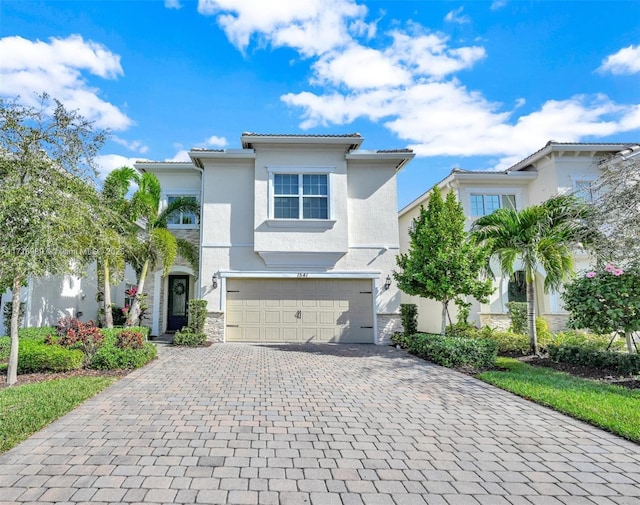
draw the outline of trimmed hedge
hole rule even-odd
[[[40,342],[44,342],[45,337],[56,334],[56,328],[48,326],[50,327],[34,327],[20,328],[18,334],[20,339],[32,339]]]
[[[205,345],[207,337],[205,333],[193,333],[186,327],[181,330],[176,332],[173,340],[173,344],[177,346],[200,346]]]
[[[605,351],[578,345],[554,345],[552,344],[548,346],[548,352],[550,357],[553,361],[604,369],[613,371],[622,375],[636,375],[640,374],[640,354],[637,353],[633,354]]]
[[[118,343],[123,341],[117,337],[119,334],[125,332],[141,332],[146,338],[149,333],[149,329],[145,327],[132,327],[130,328],[124,328],[102,329],[105,336],[104,343],[92,358],[88,368],[105,370],[110,369],[133,369],[142,367],[157,356],[157,349],[155,345],[149,342],[145,342],[141,349],[125,348],[118,347]]]
[[[19,351],[17,373],[19,374],[45,372],[45,371],[58,372],[65,372],[82,368],[84,359],[84,352],[77,350],[73,350],[67,349],[57,346],[46,345],[33,340],[21,340],[19,344]]]
[[[472,339],[457,337],[452,337],[430,334],[415,334],[409,338],[407,349],[412,354],[446,367],[469,366],[475,368],[489,368],[495,365],[497,354],[497,344],[491,340],[483,339]]]

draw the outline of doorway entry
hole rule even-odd
[[[187,310],[189,297],[189,275],[170,275],[168,279],[168,306],[167,331],[175,332],[188,324],[188,314]]]

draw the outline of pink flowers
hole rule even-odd
[[[616,276],[619,276],[623,274],[625,272],[620,268],[615,268],[611,273]]]
[[[595,271],[590,271],[586,273],[586,277],[588,278],[592,278],[596,276],[597,275]]]
[[[126,290],[125,291],[126,296],[131,297],[135,297],[137,293],[138,289],[137,286],[132,286],[130,289]]]
[[[605,271],[615,276],[620,276],[624,274],[624,270],[622,268],[618,268],[611,264],[607,264],[604,268]],[[585,274],[587,278],[593,278],[597,275],[595,271],[590,271]]]
[[[615,269],[615,267],[611,264],[607,264],[604,269],[608,272],[612,274]]]

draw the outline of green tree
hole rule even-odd
[[[442,318],[441,333],[445,334],[449,303],[461,297],[470,295],[483,302],[493,290],[491,279],[483,279],[481,274],[488,258],[488,250],[473,243],[465,229],[465,216],[461,205],[457,200],[453,192],[448,193],[444,201],[437,185],[432,191],[427,208],[421,207],[419,216],[414,220],[413,227],[409,230],[410,244],[408,253],[398,255],[396,259],[400,272],[394,272],[394,277],[400,289],[408,294],[436,300],[442,303]]]
[[[634,352],[633,332],[640,330],[640,269],[636,267],[624,269],[608,264],[603,268],[587,272],[566,285],[562,297],[566,308],[570,313],[569,325],[576,328],[588,328],[595,332],[603,334],[613,333],[626,338],[627,347],[629,354]]]
[[[573,196],[557,196],[542,203],[519,210],[504,208],[476,220],[472,227],[473,237],[480,243],[488,247],[492,257],[497,258],[502,274],[509,278],[513,275],[516,261],[520,259],[525,275],[527,298],[527,319],[531,351],[537,354],[538,348],[535,320],[536,311],[535,273],[541,266],[546,273],[544,284],[545,291],[552,289],[557,290],[573,272],[573,251],[575,246],[589,237],[589,231],[584,222],[588,210]]]
[[[133,326],[140,324],[140,314],[145,295],[143,291],[148,273],[162,265],[163,275],[168,274],[178,255],[182,257],[190,263],[194,271],[198,271],[198,251],[196,246],[187,240],[176,238],[169,230],[167,226],[169,217],[182,212],[200,215],[200,205],[195,201],[188,198],[177,198],[161,211],[161,187],[156,175],[146,171],[138,180],[139,188],[134,194],[131,201],[134,219],[144,223],[144,230],[133,243],[128,255],[128,261],[135,268],[138,275],[137,292],[128,313],[127,324]]]
[[[30,276],[43,276],[49,274],[77,273],[90,256],[95,243],[94,238],[100,231],[92,216],[98,212],[99,204],[94,184],[96,179],[94,162],[95,156],[105,140],[105,132],[94,129],[93,124],[74,111],[69,111],[58,101],[42,94],[39,107],[22,106],[15,100],[0,99],[0,229],[3,233],[0,248],[0,290],[11,288],[13,307],[10,326],[11,348],[7,374],[7,385],[13,385],[17,380],[19,310],[20,290]]]
[[[103,306],[106,327],[113,328],[113,317],[111,299],[111,285],[120,282],[124,272],[127,247],[139,229],[133,222],[135,211],[131,201],[126,198],[132,184],[139,182],[139,176],[137,171],[130,167],[121,167],[112,171],[105,179],[100,196],[103,203],[103,225],[98,248],[99,252],[98,267],[103,288]]]

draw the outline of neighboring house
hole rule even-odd
[[[399,328],[400,293],[390,280],[399,248],[396,173],[415,155],[409,150],[359,150],[364,139],[359,134],[339,135],[270,135],[243,133],[241,149],[215,150],[195,149],[188,153],[192,162],[139,162],[134,165],[140,171],[154,172],[160,181],[165,204],[175,197],[193,197],[202,203],[200,221],[193,215],[178,216],[168,225],[173,233],[200,246],[200,264],[198,273],[179,259],[165,278],[159,270],[151,274],[145,289],[149,296],[152,335],[180,329],[186,322],[186,304],[190,298],[205,298],[208,302],[207,332],[211,338],[228,341],[381,343]]]
[[[468,227],[479,217],[505,206],[521,209],[530,205],[538,204],[555,195],[572,192],[587,200],[593,199],[588,185],[599,176],[598,162],[608,157],[629,148],[635,144],[609,143],[563,143],[550,141],[546,146],[504,171],[470,171],[455,169],[438,185],[444,195],[451,191],[455,192],[464,209]],[[507,327],[509,323],[505,304],[510,301],[526,301],[523,271],[517,271],[512,279],[502,278],[496,268],[495,291],[486,305],[473,300],[470,321],[480,325]],[[551,329],[562,329],[566,323],[567,317],[558,292],[544,293],[543,286],[545,271],[536,272],[537,312],[548,321]],[[403,294],[402,303],[414,303],[418,305],[420,331],[440,332],[441,305],[437,302]],[[400,242],[401,252],[407,252],[409,244],[408,230],[418,213],[421,205],[426,207],[430,194],[429,190],[399,211]],[[577,271],[589,267],[590,258],[584,253],[576,252],[574,265]]]

